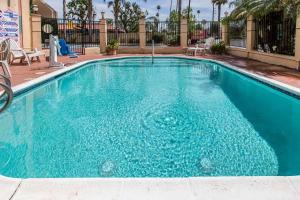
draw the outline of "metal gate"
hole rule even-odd
[[[88,21],[64,19],[46,18],[42,18],[42,42],[43,48],[49,48],[49,37],[52,33],[52,35],[57,35],[60,39],[64,39],[69,46],[71,51],[80,54],[85,54],[85,47],[99,47],[100,43],[100,39],[99,34],[100,34],[99,27],[99,21]]]

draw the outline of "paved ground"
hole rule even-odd
[[[95,199],[108,200],[188,200],[279,200],[300,200],[300,177],[210,177],[188,178],[129,178],[125,179],[115,178],[63,179],[11,179],[0,176],[0,200],[42,200],[47,199],[51,200],[82,199],[91,200]]]
[[[230,56],[224,56],[206,55],[201,57],[214,59],[222,61],[247,70],[266,77],[271,78],[284,83],[300,88],[300,72],[283,67],[264,63],[252,60]],[[24,64],[12,64],[11,69],[13,76],[12,81],[14,86],[15,85],[26,82],[35,78],[51,72],[58,69],[48,68],[49,63],[42,57],[42,62],[34,62],[30,68]],[[68,67],[72,64],[87,60],[94,59],[104,58],[109,56],[95,55],[83,55],[78,58],[59,57],[59,61],[65,63]],[[124,54],[123,54],[117,56],[129,56]]]

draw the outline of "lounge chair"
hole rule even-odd
[[[10,39],[9,41],[10,45],[10,51],[12,58],[11,63],[13,63],[13,61],[19,59],[21,64],[24,61],[26,61],[30,67],[31,63],[35,57],[39,62],[40,60],[40,56],[45,55],[45,54],[37,49],[34,49],[34,51],[28,52],[27,52],[21,48],[19,46],[15,41]]]
[[[69,47],[64,39],[59,39],[59,45],[60,47],[59,52],[60,50],[59,54],[65,56],[71,56],[78,57],[78,55],[74,52],[70,51],[70,47]]]
[[[208,38],[205,40],[205,43],[203,47],[205,50],[206,51],[210,51],[211,47],[215,44],[215,39],[212,37]]]
[[[7,77],[11,78],[12,75],[11,74],[9,67],[9,51],[10,53],[9,43],[8,39],[1,41],[0,44],[0,65],[3,71],[3,75]]]
[[[195,47],[189,47],[187,50],[187,56],[191,51],[194,55],[195,57],[197,54],[197,52],[202,52],[200,53],[204,54],[209,51],[210,51],[212,45],[215,44],[215,39],[211,37],[209,39],[208,37],[205,41],[205,44],[199,47],[197,44]]]
[[[199,52],[203,54],[205,53],[205,48],[200,48],[198,44],[196,44],[195,47],[189,47],[187,50],[187,55],[190,55],[191,54],[195,56],[197,55],[197,52]]]

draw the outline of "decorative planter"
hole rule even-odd
[[[107,55],[117,55],[117,50],[108,50],[107,53]]]

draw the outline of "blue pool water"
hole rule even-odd
[[[16,98],[9,110],[0,115],[0,174],[13,177],[171,177],[216,176],[300,175],[300,100],[285,94],[214,63],[210,62],[171,58],[156,58],[153,66],[150,58],[132,58],[92,63],[32,90]]]

